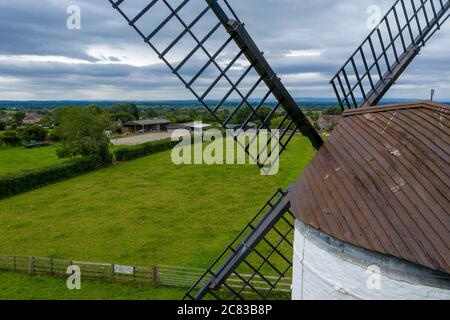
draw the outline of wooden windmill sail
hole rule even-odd
[[[113,7],[157,54],[181,82],[215,118],[223,126],[227,128],[236,112],[244,112],[247,120],[240,126],[243,130],[248,123],[255,120],[259,123],[258,130],[266,129],[271,134],[277,130],[281,131],[280,138],[268,140],[267,147],[274,151],[274,145],[278,145],[280,152],[284,150],[295,133],[299,131],[310,140],[315,149],[320,149],[323,144],[322,138],[309,122],[250,36],[227,0],[141,0],[109,0]],[[341,108],[357,108],[377,104],[418,53],[420,49],[448,18],[449,0],[400,0],[395,2],[381,22],[349,59],[331,81]],[[289,198],[286,192],[279,190],[273,195],[244,229],[186,294],[185,299],[201,299],[206,296],[219,299],[244,299],[249,294],[265,300],[275,292],[281,294],[290,288],[280,289],[292,266],[292,244],[290,239],[294,227]],[[272,110],[267,116],[260,111],[265,104],[272,104]],[[275,127],[271,127],[271,120],[281,116],[283,121]],[[256,156],[260,166],[265,166],[267,159]],[[231,104],[235,107],[231,113],[224,112],[225,107]],[[250,140],[244,147],[248,151],[255,141]]]

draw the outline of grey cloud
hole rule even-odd
[[[106,64],[95,63],[99,57],[90,56],[86,50],[93,45],[104,45],[114,48],[118,47],[145,48],[145,44],[112,8],[107,0],[40,0],[1,1],[0,9],[0,55],[49,55],[86,60],[91,64],[80,64],[37,62],[17,62],[0,61],[0,99],[20,99],[21,92],[24,98],[45,99],[57,98],[76,99],[92,98],[127,99],[193,98],[163,64],[139,67],[118,63],[122,57],[105,53],[103,59],[112,63]],[[274,68],[295,96],[333,97],[333,93],[328,84],[328,80],[370,31],[366,27],[366,10],[369,5],[375,4],[386,10],[393,2],[388,0],[323,0],[311,1],[289,0],[229,0]],[[442,98],[450,98],[449,82],[450,40],[450,22],[435,37],[397,83],[390,94],[403,97],[422,98],[427,95],[431,86],[442,88],[439,93]],[[68,30],[66,26],[66,8],[72,4],[78,4],[82,11],[82,30]],[[323,53],[318,57],[285,58],[290,50],[314,50]],[[144,7],[148,0],[126,0],[131,11],[139,7]],[[147,28],[167,12],[160,9],[153,18],[142,22]],[[186,74],[192,73],[202,63],[200,59],[183,68]],[[320,77],[304,78],[295,78],[295,74],[314,73]],[[164,34],[158,37],[160,44],[168,44],[170,34]],[[204,5],[203,0],[191,0],[194,9]],[[141,54],[156,57],[149,47]],[[175,34],[178,30],[175,24],[170,31]],[[206,76],[213,78],[215,73],[211,72]],[[183,14],[190,14],[187,9]],[[170,3],[181,3],[174,0]]]

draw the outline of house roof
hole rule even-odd
[[[450,106],[427,102],[374,107],[345,112],[339,125],[298,180],[290,189],[291,206],[296,216],[303,222],[336,238],[364,248],[400,258],[432,269],[450,273],[449,237],[450,231],[450,132],[449,128]]]
[[[124,124],[124,126],[138,126],[153,125],[162,124],[166,124],[170,123],[170,121],[165,119],[145,119],[147,120],[142,120],[130,121]]]
[[[335,122],[339,122],[341,120],[342,116],[338,115],[321,115],[318,120],[318,121]]]
[[[34,113],[30,113],[26,114],[26,115],[24,119],[24,121],[38,121],[42,119],[43,117],[43,115],[42,114]]]

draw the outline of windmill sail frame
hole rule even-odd
[[[147,0],[148,4],[131,18],[123,7],[130,0],[108,0],[128,23],[156,53],[172,72],[195,97],[225,129],[229,126],[234,116],[239,112],[244,111],[246,120],[240,124],[234,139],[239,136],[252,121],[259,122],[255,137],[264,130],[269,134],[266,146],[258,149],[258,153],[256,157],[250,152],[252,145],[258,143],[258,139],[252,138],[249,142],[242,146],[258,165],[262,168],[274,160],[271,156],[273,152],[278,152],[278,156],[284,151],[294,135],[299,131],[310,140],[315,149],[319,149],[323,143],[322,138],[309,121],[269,64],[261,51],[254,42],[230,5],[227,0],[205,0],[205,7],[194,19],[189,22],[182,17],[182,10],[193,0],[178,0],[179,5],[175,7],[171,5],[170,0]],[[138,25],[159,3],[170,13],[150,32],[146,32]],[[180,33],[172,38],[168,45],[162,49],[158,47],[154,40],[173,21],[182,26]],[[184,56],[176,61],[171,61],[166,57],[188,36],[196,45],[192,48],[185,48]],[[204,36],[200,37],[194,29],[211,11],[215,15],[216,21]],[[220,46],[211,52],[206,45],[220,30],[226,30],[227,36]],[[200,54],[206,57],[205,62],[188,76],[181,71]],[[243,58],[248,62],[239,78],[233,80],[229,74],[238,64]],[[232,102],[235,107],[226,117],[221,117],[220,113],[233,95],[237,96],[238,102]],[[207,85],[200,89],[195,86],[208,72],[213,69],[217,76],[205,81]],[[212,102],[208,97],[213,95],[213,91],[217,91],[221,83],[227,88],[217,101]],[[225,64],[220,62],[220,56],[237,46],[233,53]],[[261,111],[264,105],[272,105],[271,112],[263,115]],[[277,117],[282,119],[278,125],[271,125],[272,121]]]
[[[396,0],[392,7],[335,75],[330,82],[342,109],[365,107],[377,105],[400,76],[419,53],[421,49],[449,18],[450,0]]]

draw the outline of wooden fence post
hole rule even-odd
[[[157,286],[158,284],[158,268],[157,266],[153,266],[152,269],[152,284],[153,286]]]
[[[29,272],[32,276],[34,273],[34,258],[35,257],[31,256],[29,258]]]
[[[111,279],[114,280],[115,274],[115,269],[114,264],[111,264]]]

